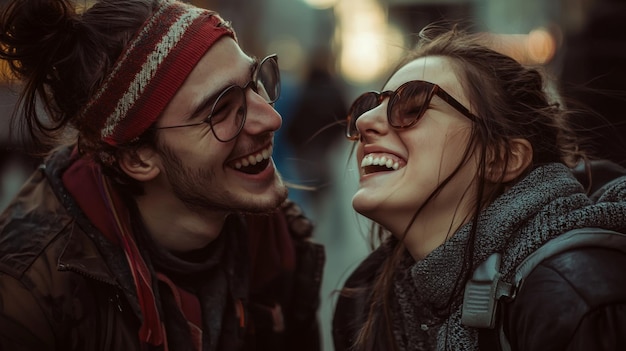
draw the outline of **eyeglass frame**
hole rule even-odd
[[[362,115],[380,105],[386,98],[390,98],[387,108],[387,121],[390,126],[395,129],[406,129],[411,127],[416,124],[418,120],[422,118],[425,113],[429,108],[432,99],[436,94],[449,105],[462,114],[474,122],[478,120],[478,117],[469,111],[470,110],[453,97],[437,84],[420,80],[413,80],[404,83],[393,91],[389,90],[381,92],[375,91],[370,91],[362,94],[356,98],[351,106],[347,117],[346,134],[346,138],[355,142],[360,139],[361,134],[356,127],[356,122]],[[412,121],[408,125],[397,126],[392,123],[391,118],[391,112],[398,95],[408,86],[416,83],[420,84],[424,84],[432,87],[420,110]],[[365,111],[353,120],[352,116],[355,105],[358,101],[366,96],[372,94],[376,95],[377,104],[370,109]],[[351,134],[352,125],[358,134],[353,136]]]
[[[247,103],[246,92],[249,86],[256,94],[261,96],[258,91],[257,79],[259,72],[265,63],[269,61],[274,63],[272,67],[276,73],[276,84],[275,89],[277,93],[275,98],[268,100],[264,98],[267,103],[273,106],[274,103],[280,98],[281,86],[280,72],[279,70],[277,54],[271,54],[262,59],[255,68],[251,77],[251,80],[243,86],[241,86],[234,84],[227,87],[218,94],[214,102],[212,103],[209,115],[200,122],[180,125],[155,127],[153,128],[158,130],[165,129],[173,129],[209,124],[211,128],[211,132],[218,141],[226,143],[235,139],[241,132],[245,124],[247,116]],[[212,121],[214,110],[221,98],[232,90],[233,89],[239,89],[243,97],[243,102],[244,114],[241,123],[237,129],[236,133],[230,138],[223,140],[216,134]]]

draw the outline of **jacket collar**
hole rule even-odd
[[[164,332],[152,286],[152,274],[142,257],[132,235],[128,211],[121,198],[102,174],[99,166],[88,159],[79,156],[75,148],[66,148],[57,151],[47,160],[44,171],[63,204],[76,219],[75,227],[61,258],[65,264],[73,264],[65,268],[74,270],[92,278],[107,282],[116,282],[122,289],[142,323],[139,333],[140,341],[155,345],[164,344]],[[76,239],[79,231],[84,231],[93,242],[91,250],[85,250],[85,240]],[[103,260],[96,264],[99,255]]]

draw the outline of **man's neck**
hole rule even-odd
[[[159,192],[140,196],[136,198],[137,206],[147,231],[156,243],[169,251],[182,253],[205,247],[219,236],[229,213],[221,211],[206,211],[202,213],[192,211],[171,193]]]

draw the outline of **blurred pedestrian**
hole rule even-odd
[[[302,185],[312,187],[312,191],[303,192],[303,199],[315,209],[314,214],[319,212],[326,195],[332,187],[333,179],[330,158],[332,151],[337,149],[338,145],[343,139],[343,120],[347,112],[347,106],[341,82],[333,71],[334,60],[330,50],[323,48],[318,48],[313,53],[305,80],[292,109],[292,115],[285,127],[286,140],[293,149],[294,161],[290,164],[295,165],[298,181]]]

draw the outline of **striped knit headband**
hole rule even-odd
[[[122,53],[104,82],[82,110],[80,116],[93,133],[98,133],[101,141],[113,146],[131,141],[138,137],[155,122],[195,66],[213,44],[225,34],[236,39],[232,27],[214,12],[199,8],[177,1],[165,0],[153,15],[143,25]]]

